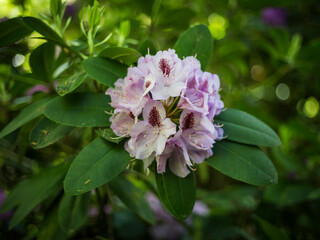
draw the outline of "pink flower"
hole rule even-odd
[[[47,86],[42,84],[39,84],[35,85],[29,89],[27,90],[26,95],[28,96],[32,96],[34,93],[39,92],[49,93],[50,92],[50,88]]]
[[[176,125],[168,118],[166,118],[166,113],[162,103],[154,100],[149,100],[145,106],[143,110],[143,121],[138,122],[133,125],[130,132],[131,138],[127,143],[126,146],[127,151],[138,159],[147,159],[153,152],[156,155],[160,155],[163,151],[165,147],[166,142],[169,136],[175,134],[176,130]]]
[[[154,86],[151,90],[153,100],[165,100],[171,97],[175,97],[179,96],[181,91],[185,88],[188,76],[191,69],[180,59],[178,57],[174,50],[169,49],[168,51],[159,51],[153,59],[147,65],[150,72],[150,78],[153,83],[154,81]]]
[[[130,112],[126,110],[123,110],[123,111],[116,113],[110,118],[111,123],[112,121],[111,128],[116,135],[122,137],[129,137],[130,135],[130,130],[133,125],[135,121],[135,116]]]

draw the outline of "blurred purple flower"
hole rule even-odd
[[[4,18],[0,18],[0,22],[3,22],[9,19],[6,17],[2,17]]]
[[[10,211],[0,214],[0,221],[2,221],[6,219],[11,216],[13,212],[10,209]],[[1,189],[0,190],[0,210],[2,206],[2,205],[6,198],[6,196],[5,192]]]
[[[78,14],[79,8],[77,4],[73,4],[71,5],[67,5],[65,10],[64,17],[66,19],[68,19],[69,17],[73,17],[72,18],[76,16]]]
[[[35,93],[38,92],[42,92],[49,93],[50,89],[48,86],[40,84],[38,84],[34,86],[29,89],[28,90],[26,93],[27,96],[31,96]]]
[[[268,25],[273,26],[284,26],[286,23],[287,18],[287,14],[286,10],[282,8],[272,7],[267,7],[269,8],[264,8],[261,13],[262,20]]]
[[[93,206],[90,208],[89,209],[87,213],[88,215],[89,216],[93,218],[98,216],[99,215],[99,211],[97,207]]]

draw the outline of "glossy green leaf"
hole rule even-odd
[[[194,171],[184,178],[179,177],[174,174],[167,168],[166,172],[162,174],[156,174],[156,180],[157,188],[160,200],[171,214],[177,218],[182,220],[187,218],[191,213],[193,209],[196,198],[196,191]]]
[[[269,222],[255,215],[253,217],[258,221],[261,227],[266,234],[269,238],[271,240],[289,240],[289,239],[286,233],[282,231],[278,228]]]
[[[109,185],[113,193],[118,196],[121,201],[132,211],[140,217],[151,224],[155,224],[155,216],[152,210],[149,205],[145,199],[143,191],[133,185],[125,176],[121,175],[119,175],[119,176],[110,182]]]
[[[57,194],[62,186],[62,181],[67,169],[67,165],[60,165],[60,166],[52,168],[42,170],[40,174],[32,177],[20,183],[16,187],[6,199],[2,207],[1,211],[5,212],[11,209],[16,206],[18,206],[10,222],[9,228],[11,229],[15,226],[24,218],[29,214],[34,207],[51,195]]]
[[[123,63],[129,66],[133,64],[134,63],[136,63],[141,56],[141,54],[137,51],[135,49],[120,47],[115,46],[111,46],[106,48],[99,53],[99,57],[108,58],[112,60],[118,61],[121,63]]]
[[[87,193],[82,195],[75,197],[64,195],[61,200],[60,205],[59,203],[58,218],[59,224],[63,231],[69,234],[69,235],[74,233],[76,231],[84,224],[87,219],[90,199],[90,193]]]
[[[116,135],[115,134],[112,129],[108,128],[100,128],[96,129],[96,130],[100,137],[110,142],[116,143],[120,143],[124,138],[123,137],[119,137]]]
[[[235,109],[227,109],[226,111],[222,112],[217,116],[215,121],[218,123],[223,124],[224,135],[226,135],[228,140],[234,141],[247,144],[265,146],[277,146],[281,144],[281,142],[277,134],[268,126],[260,120],[249,114],[239,110]]]
[[[130,156],[124,149],[122,145],[118,145],[107,142],[101,138],[97,138],[83,149],[74,160],[65,178],[64,187],[66,193],[72,195],[78,195],[84,193],[100,186],[110,181],[123,171],[129,163]]]
[[[210,60],[213,49],[213,39],[209,30],[206,25],[200,24],[202,25],[197,25],[184,32],[175,44],[174,48],[179,57],[181,58],[189,56],[193,56],[197,55],[197,59],[200,61],[202,70],[204,71]]]
[[[30,28],[44,36],[46,39],[51,40],[58,43],[64,44],[64,43],[60,36],[49,26],[41,20],[37,18],[31,17],[24,17],[23,20],[24,23]]]
[[[30,66],[32,70],[32,73],[39,79],[43,81],[52,81],[53,67],[54,58],[55,52],[55,46],[53,43],[47,42],[38,47],[31,53],[29,61]]]
[[[72,92],[73,91],[77,88],[86,80],[87,76],[85,73],[82,72],[78,73],[78,72],[69,77],[60,78],[58,81],[58,85],[56,86],[56,90],[59,95],[62,96]]]
[[[6,126],[1,130],[0,134],[0,138],[2,138],[8,134],[14,131],[28,122],[38,117],[42,114],[44,107],[48,102],[51,98],[46,98],[34,103],[33,103],[24,109]]]
[[[103,94],[93,93],[75,93],[61,97],[57,97],[51,100],[46,106],[44,110],[44,113],[46,117],[53,121],[63,125],[78,127],[93,127],[110,126],[109,117],[105,112],[112,110],[108,103],[110,102],[109,97]]]
[[[258,148],[253,146],[241,144],[236,143],[224,140],[224,141],[215,143],[213,150],[213,156],[206,160],[208,164],[224,174],[237,180],[245,182],[251,184],[261,186],[265,186],[277,183],[277,173],[272,163],[265,153]]]
[[[54,122],[46,118],[43,118],[38,122],[32,130],[30,134],[29,142],[33,148],[38,149],[46,147],[60,140],[61,139],[73,130],[73,127],[61,125]]]
[[[12,18],[0,23],[0,47],[3,47],[14,43],[27,36],[31,34],[32,30],[26,26],[22,20],[22,18]]]
[[[92,57],[83,61],[82,66],[85,72],[92,78],[107,86],[112,87],[114,86],[114,83],[117,79],[125,77],[127,72],[127,66],[118,62],[108,59],[100,57]]]

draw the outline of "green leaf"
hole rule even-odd
[[[38,149],[46,147],[60,140],[61,139],[73,130],[73,127],[66,126],[58,124],[46,118],[43,118],[38,122],[32,130],[30,136],[29,141],[32,147],[36,149]]]
[[[32,30],[27,27],[22,20],[22,18],[12,18],[0,23],[0,47],[4,47],[8,45],[12,44],[27,36],[31,34]]]
[[[53,43],[47,42],[38,47],[32,52],[30,56],[29,63],[33,73],[39,79],[43,81],[48,82],[52,81],[53,67],[54,58],[55,52],[55,46]]]
[[[115,60],[125,64],[129,66],[137,62],[141,55],[138,51],[135,50],[130,48],[126,48],[122,47],[112,46],[113,47],[108,47],[103,50],[99,53],[99,57],[108,58],[112,60]]]
[[[110,182],[109,185],[113,193],[118,196],[121,201],[131,210],[140,217],[151,224],[155,224],[155,216],[152,210],[149,205],[145,199],[144,194],[141,190],[133,185],[125,176],[121,175],[119,175],[119,176]]]
[[[266,233],[270,240],[289,240],[289,239],[286,233],[282,231],[269,222],[255,215],[252,217],[257,220],[259,223],[264,232]]]
[[[107,86],[112,87],[114,86],[114,83],[117,79],[125,77],[127,72],[127,66],[115,61],[108,59],[100,57],[92,57],[83,61],[82,66],[85,72],[92,78]]]
[[[78,195],[84,193],[100,186],[110,181],[123,171],[129,163],[130,156],[124,149],[122,145],[118,145],[107,142],[101,138],[97,138],[83,149],[74,160],[65,178],[64,187],[66,193],[72,195]]]
[[[46,98],[34,103],[33,103],[24,109],[19,113],[17,117],[15,117],[5,128],[4,127],[0,133],[0,139],[12,132],[14,131],[28,122],[38,117],[42,114],[44,107],[48,102],[51,98]]]
[[[23,20],[24,23],[30,28],[44,36],[46,39],[51,40],[60,44],[65,45],[63,40],[62,39],[52,28],[42,21],[40,19],[32,17],[24,17]]]
[[[32,177],[18,184],[18,185],[6,199],[3,205],[1,210],[5,212],[11,209],[16,206],[18,207],[13,216],[10,222],[9,229],[11,229],[15,226],[32,211],[32,209],[36,206],[41,202],[50,196],[58,193],[61,186],[62,180],[65,175],[67,169],[66,165],[60,165],[60,166],[48,169],[43,169],[40,174]]]
[[[258,148],[253,146],[241,144],[236,143],[224,140],[224,141],[215,143],[213,150],[213,156],[206,160],[208,164],[224,174],[237,180],[245,182],[251,184],[261,186],[265,186],[277,183],[277,172],[269,158]]]
[[[147,55],[149,52],[151,55],[155,55],[157,51],[157,48],[154,43],[151,39],[145,39],[139,46],[138,50],[141,54],[143,56]]]
[[[56,88],[57,93],[61,96],[63,96],[73,91],[77,88],[86,80],[87,76],[85,73],[81,72],[78,72],[69,77],[60,78],[58,81],[59,82]]]
[[[108,128],[99,128],[97,129],[96,130],[96,131],[100,137],[110,142],[117,143],[119,143],[125,138],[121,137],[119,138],[117,135],[116,136],[112,129]]]
[[[76,93],[61,97],[57,97],[51,100],[46,106],[44,110],[44,113],[46,117],[53,121],[63,125],[78,127],[93,127],[110,126],[109,117],[105,112],[112,110],[108,103],[110,98],[104,94],[92,93]]]
[[[46,213],[40,226],[37,235],[37,240],[63,240],[67,239],[67,235],[60,227],[58,221],[58,205],[54,203],[53,208],[50,208],[48,212]]]
[[[74,197],[65,195],[63,196],[59,205],[58,216],[59,225],[64,232],[68,233],[68,235],[72,234],[76,231],[84,224],[87,219],[87,214],[90,204],[89,206],[90,198],[90,193],[87,193],[80,196]]]
[[[174,47],[179,57],[181,58],[189,56],[195,56],[197,53],[197,59],[200,61],[202,70],[204,70],[208,64],[210,60],[213,49],[213,39],[211,33],[206,25],[201,24],[193,27],[183,33],[176,43]]]
[[[235,109],[228,109],[225,111],[220,113],[216,118],[217,123],[223,124],[224,135],[228,136],[227,139],[238,142],[252,145],[269,146],[277,146],[281,144],[281,142],[278,136],[271,128],[261,121],[253,116],[249,114],[239,110]]]
[[[167,168],[166,172],[162,174],[156,174],[156,181],[158,193],[161,201],[170,213],[180,220],[186,219],[191,213],[193,209],[196,198],[196,191],[194,171],[184,178],[179,177],[174,174]]]

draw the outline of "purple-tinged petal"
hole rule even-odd
[[[32,96],[34,93],[39,92],[49,93],[50,92],[50,88],[48,86],[40,84],[38,84],[34,86],[27,90],[29,91],[26,92],[26,96]]]
[[[125,137],[129,137],[130,135],[130,130],[133,125],[135,122],[135,116],[130,112],[126,110],[124,110],[122,111],[117,113],[113,115],[110,119],[110,120],[112,123],[110,127],[117,136]]]

